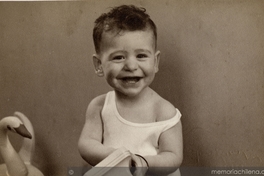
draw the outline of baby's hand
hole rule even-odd
[[[131,159],[130,170],[133,176],[144,176],[146,173],[148,169],[148,164],[146,160],[147,159],[145,159],[141,156],[136,154],[132,154],[131,152]]]

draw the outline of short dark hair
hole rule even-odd
[[[156,47],[157,39],[157,29],[155,23],[151,20],[149,15],[146,13],[146,9],[144,8],[140,8],[133,5],[123,5],[112,8],[110,12],[106,13],[104,13],[99,17],[96,19],[95,24],[93,31],[93,39],[95,47],[96,53],[100,53],[100,45],[102,38],[102,36],[103,32],[107,32],[116,29],[120,31],[129,31],[144,30],[148,28],[150,28],[153,32],[155,44],[155,48]]]

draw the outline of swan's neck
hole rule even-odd
[[[2,129],[1,131],[0,129],[0,151],[3,159],[5,163],[8,170],[9,175],[12,176],[26,176],[28,175],[28,171],[26,166],[18,154],[14,149],[9,140],[7,135],[7,131]]]

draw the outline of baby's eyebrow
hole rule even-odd
[[[112,52],[111,51],[110,57],[111,57],[116,54],[126,54],[128,52],[124,50],[117,50]]]
[[[150,50],[146,49],[138,49],[134,51],[138,53],[141,52],[147,53],[151,54],[152,52]]]

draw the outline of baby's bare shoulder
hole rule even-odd
[[[102,94],[104,95],[100,95],[96,97],[90,102],[89,107],[90,105],[93,106],[98,106],[103,107],[105,101],[106,95],[107,94]]]
[[[155,111],[157,112],[155,112],[157,116],[155,117],[157,117],[157,121],[162,121],[170,119],[176,115],[176,109],[173,104],[168,101],[160,96],[158,94],[157,99],[155,105]]]
[[[87,117],[93,115],[97,114],[99,113],[100,115],[102,108],[103,108],[106,96],[106,94],[105,94],[98,96],[93,99],[88,106],[86,114]]]

